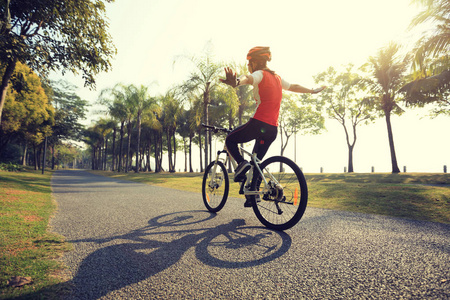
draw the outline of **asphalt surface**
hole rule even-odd
[[[52,230],[65,236],[75,247],[62,258],[67,267],[70,293],[65,295],[67,299],[328,299],[450,299],[450,225],[354,213],[308,208],[303,218],[296,226],[284,232],[276,232],[263,228],[250,209],[243,207],[244,199],[230,198],[223,210],[216,215],[208,213],[202,203],[201,193],[193,193],[107,178],[82,171],[56,171],[52,179],[53,192],[59,208],[51,222]]]

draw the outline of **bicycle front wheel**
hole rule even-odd
[[[218,161],[218,162],[212,161],[207,167],[204,174],[202,184],[202,195],[204,204],[209,211],[215,213],[221,210],[225,204],[228,196],[229,190],[229,181],[228,174],[225,167],[222,162]]]
[[[262,224],[269,228],[277,230],[285,230],[297,224],[303,215],[307,205],[308,192],[305,178],[299,167],[291,160],[285,157],[279,156],[269,158],[260,164],[260,168],[267,182],[265,193],[255,197],[252,202],[254,212]],[[264,184],[261,176],[258,172],[254,172],[254,177],[252,181],[252,191],[258,191],[263,188]]]

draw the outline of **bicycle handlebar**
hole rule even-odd
[[[219,132],[220,131],[227,133],[229,133],[233,130],[230,129],[208,125],[202,123],[201,125],[206,128],[210,129],[215,133]]]

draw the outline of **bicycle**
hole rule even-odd
[[[257,157],[256,153],[251,153],[240,147],[243,154],[251,157],[250,163],[251,167],[247,173],[244,181],[240,182],[240,189],[239,194],[243,194],[251,203],[254,212],[259,221],[268,228],[276,230],[286,230],[297,224],[304,214],[307,204],[308,193],[306,180],[301,170],[296,163],[284,156],[273,156],[261,162]],[[229,162],[236,170],[237,164],[224,145],[224,149],[217,152],[217,157],[205,168],[202,184],[202,196],[204,204],[211,213],[218,213],[224,206],[228,197],[230,183],[226,166]],[[232,130],[224,128],[202,124],[202,126],[215,133],[222,132],[228,134]],[[225,158],[220,156],[226,154]]]

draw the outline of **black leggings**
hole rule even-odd
[[[228,151],[236,161],[238,163],[245,161],[239,151],[238,144],[248,142],[252,140],[256,140],[253,150],[253,153],[257,153],[257,157],[261,160],[267,152],[272,142],[276,139],[277,133],[277,127],[255,119],[251,118],[247,123],[240,126],[233,130],[227,137],[225,142]]]

